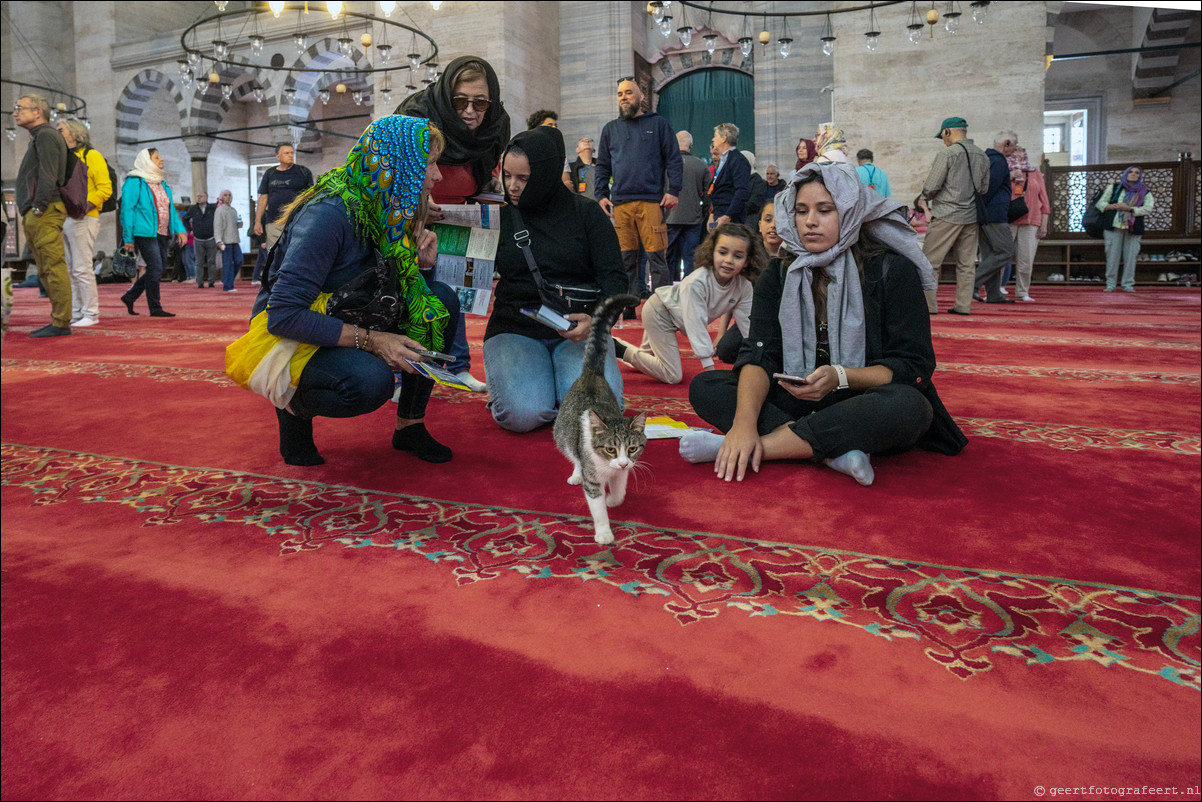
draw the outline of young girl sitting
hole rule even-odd
[[[708,331],[708,324],[733,310],[737,327],[746,336],[753,294],[752,283],[769,261],[761,241],[744,224],[728,223],[717,226],[697,250],[695,256],[696,269],[680,283],[659,288],[643,306],[644,339],[638,347],[615,338],[615,348],[619,360],[664,383],[678,384],[684,376],[676,333],[682,330],[687,336],[695,355],[700,359],[704,370],[713,370],[714,347]]]

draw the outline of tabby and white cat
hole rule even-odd
[[[607,545],[614,541],[606,507],[620,505],[624,500],[628,480],[645,445],[645,412],[630,418],[624,417],[619,403],[604,376],[604,369],[610,330],[625,307],[637,305],[638,299],[631,295],[618,295],[604,300],[594,312],[592,329],[585,350],[582,373],[563,398],[553,429],[554,440],[558,449],[575,467],[567,482],[572,485],[582,485],[593,521],[596,544]]]

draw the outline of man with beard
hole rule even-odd
[[[643,108],[644,94],[632,76],[618,81],[619,118],[606,124],[601,135],[596,163],[595,195],[602,209],[613,218],[631,294],[647,296],[650,291],[638,279],[638,258],[640,241],[647,254],[647,265],[651,280],[650,290],[673,283],[666,257],[668,239],[664,213],[677,207],[683,179],[682,159],[674,131],[664,118]],[[627,318],[633,318],[633,310],[628,310]]]

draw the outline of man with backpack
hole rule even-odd
[[[891,197],[891,190],[888,178],[884,171],[876,167],[873,163],[874,153],[868,149],[860,149],[856,155],[858,164],[857,171],[861,183],[872,188],[884,197]]]
[[[30,333],[35,338],[70,335],[72,297],[63,241],[63,228],[67,215],[59,188],[60,182],[65,182],[69,153],[66,143],[61,134],[49,124],[50,104],[43,96],[31,94],[21,96],[14,107],[12,116],[16,124],[29,132],[31,141],[18,170],[16,193],[18,211],[22,215],[26,236],[37,265],[39,278],[51,302],[51,323]]]
[[[67,218],[63,229],[72,295],[72,326],[91,326],[99,323],[99,301],[93,262],[93,248],[100,229],[99,215],[112,195],[114,188],[107,162],[101,154],[90,147],[90,135],[86,126],[77,119],[60,119],[57,126],[69,149],[87,168],[87,195],[86,214],[80,219]]]

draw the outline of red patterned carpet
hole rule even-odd
[[[270,405],[224,378],[223,346],[244,331],[253,289],[243,281],[238,294],[165,285],[166,320],[124,314],[117,286],[102,286],[102,324],[60,339],[27,338],[49,315],[36,290],[19,290],[2,358],[3,798],[633,798],[1026,798],[1077,787],[1083,797],[1199,798],[1200,476],[1202,389],[1199,289],[1167,287],[1112,294],[1074,286],[1038,288],[1039,302],[933,317],[940,393],[971,441],[957,458],[919,452],[878,460],[871,489],[812,464],[770,464],[746,482],[727,484],[677,457],[675,440],[650,442],[645,461],[652,469],[613,513],[616,543],[595,546],[585,504],[547,430],[517,437],[496,428],[480,394],[437,392],[429,427],[456,451],[453,463],[433,467],[389,448],[392,405],[362,419],[316,423],[325,465],[304,469],[281,464]],[[626,372],[627,407],[695,422],[684,391]],[[483,320],[468,321],[478,377]]]

